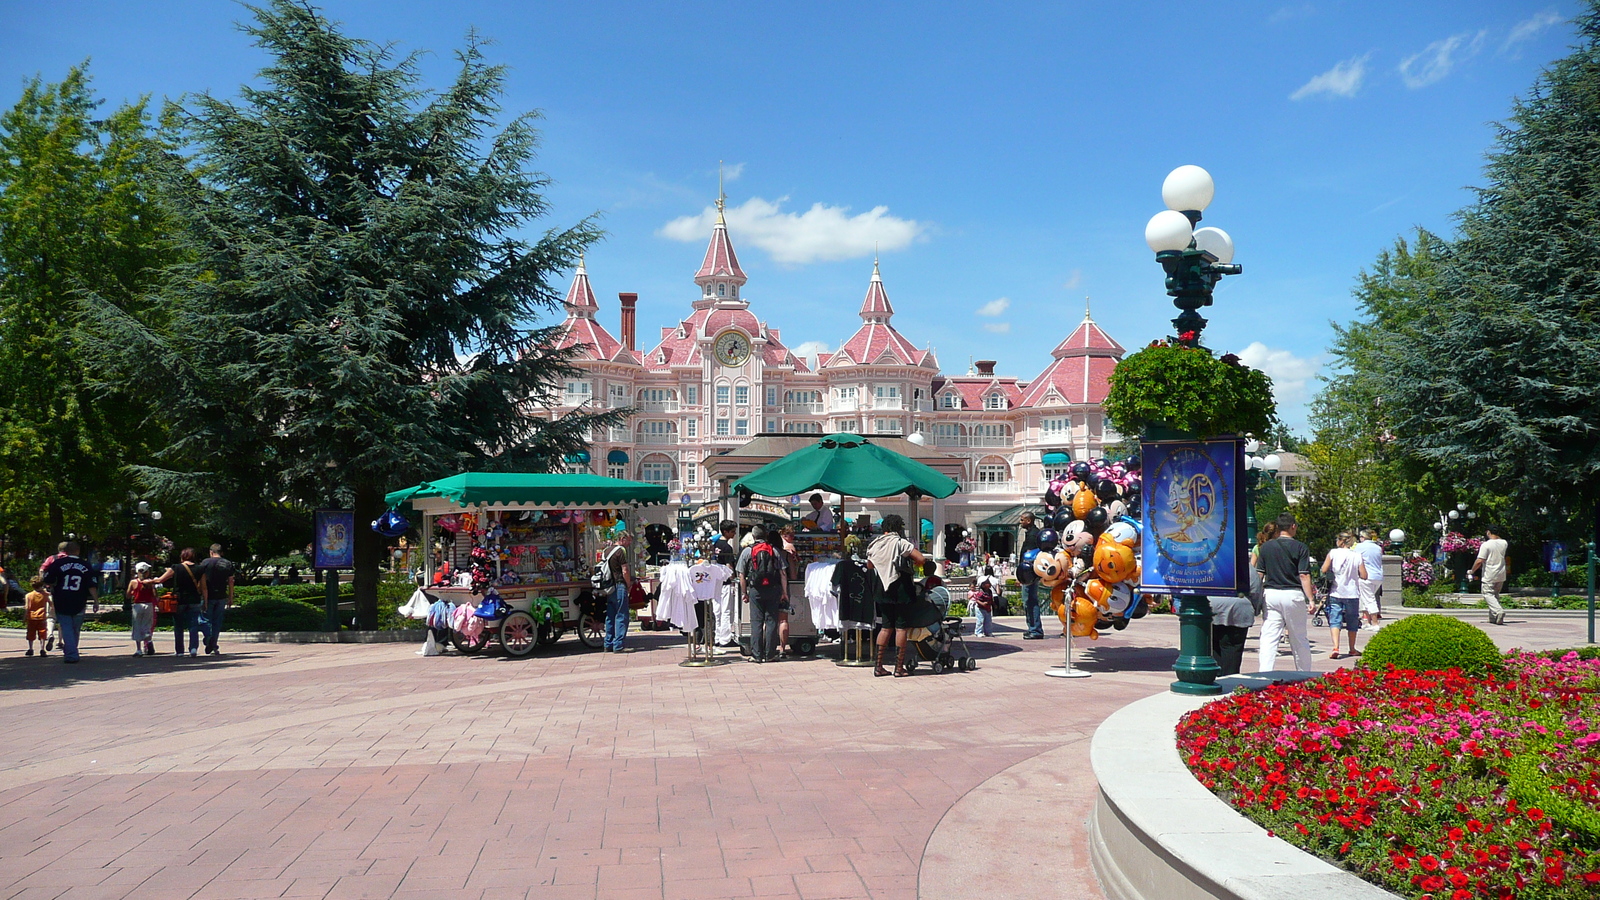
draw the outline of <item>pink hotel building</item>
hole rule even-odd
[[[571,470],[668,485],[674,502],[686,496],[691,507],[717,498],[719,487],[709,483],[701,461],[765,433],[923,435],[926,447],[962,459],[961,491],[942,503],[941,520],[972,526],[998,515],[1011,520],[1018,504],[1036,502],[1050,476],[1121,441],[1106,425],[1102,412],[1109,374],[1125,351],[1088,316],[1054,349],[1042,372],[1030,380],[996,374],[994,361],[979,361],[965,375],[943,375],[932,349],[919,349],[893,326],[894,311],[876,262],[859,313],[862,325],[842,347],[809,361],[796,356],[780,337],[779,329],[760,320],[743,294],[746,279],[720,212],[694,282],[699,290],[686,319],[662,329],[655,345],[646,351],[636,342],[636,293],[619,293],[620,327],[616,338],[595,319],[600,308],[584,265],[579,266],[567,294],[557,345],[576,348],[574,365],[584,373],[565,382],[558,414],[580,408],[634,408],[630,424],[591,435],[590,461],[568,460]]]

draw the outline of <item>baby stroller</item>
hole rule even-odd
[[[965,643],[962,633],[962,618],[957,616],[946,616],[929,628],[927,635],[913,644],[915,652],[907,654],[907,670],[915,673],[920,661],[929,663],[932,672],[937,675],[950,671],[970,672],[976,668],[975,660]]]

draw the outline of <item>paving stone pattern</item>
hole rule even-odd
[[[1176,654],[1176,623],[1152,618],[1086,647],[1076,661],[1096,677],[1076,681],[1043,677],[1063,653],[1060,639],[1023,642],[1012,619],[999,639],[972,641],[981,669],[969,673],[882,680],[820,660],[683,669],[681,643],[662,634],[630,637],[635,652],[618,655],[585,651],[570,638],[532,659],[420,657],[406,644],[225,645],[220,658],[133,658],[126,636],[88,634],[80,666],[24,656],[21,632],[0,632],[0,729],[7,759],[0,773],[0,898],[528,898],[602,900],[771,897],[805,898],[1098,897],[1083,826],[1094,798],[1087,741],[1102,718],[1128,702],[1164,689]],[[1571,645],[1581,623],[1552,621],[1492,630],[1497,639],[1533,646]]]

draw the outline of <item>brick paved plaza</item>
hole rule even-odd
[[[1043,677],[1062,650],[1061,640],[1022,642],[1016,620],[1003,620],[1003,638],[973,642],[982,668],[972,673],[885,680],[823,660],[681,669],[682,646],[663,635],[633,636],[635,652],[619,656],[585,651],[570,637],[533,660],[415,656],[416,645],[226,644],[222,659],[133,658],[125,635],[87,634],[83,665],[23,657],[21,632],[0,632],[0,724],[7,754],[0,776],[0,898],[616,898],[1099,898],[1083,828],[1096,790],[1088,765],[1088,739],[1104,716],[1132,700],[1166,689],[1176,645],[1176,622],[1160,617],[1088,644],[1078,662],[1095,677],[1075,681]],[[1489,632],[1505,647],[1573,646],[1583,640],[1582,620],[1512,614],[1512,625]],[[1255,629],[1245,661],[1253,669]]]

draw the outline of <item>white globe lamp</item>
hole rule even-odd
[[[1279,470],[1282,462],[1281,458],[1278,454],[1274,453],[1266,456],[1263,460],[1263,466],[1266,470],[1275,472]]]
[[[1193,230],[1190,221],[1180,212],[1172,210],[1165,210],[1152,217],[1147,224],[1145,231],[1145,239],[1152,250],[1158,253],[1166,251],[1181,251],[1187,249],[1193,237]]]
[[[1393,543],[1403,543],[1406,537],[1406,533],[1401,529],[1397,528],[1390,531],[1388,536],[1390,541]]]
[[[926,443],[926,438],[921,432],[911,434],[907,439],[911,443],[918,446],[924,446]]]
[[[1217,262],[1221,264],[1229,264],[1234,256],[1234,246],[1230,236],[1219,228],[1208,226],[1197,229],[1193,232],[1193,238],[1198,249],[1208,252],[1217,258]]]
[[[1194,165],[1185,165],[1173,170],[1165,179],[1162,188],[1162,197],[1169,210],[1202,212],[1214,198],[1214,181],[1205,169]]]
[[[1456,520],[1460,518],[1461,513],[1456,510],[1450,510],[1448,514],[1449,519]]]

